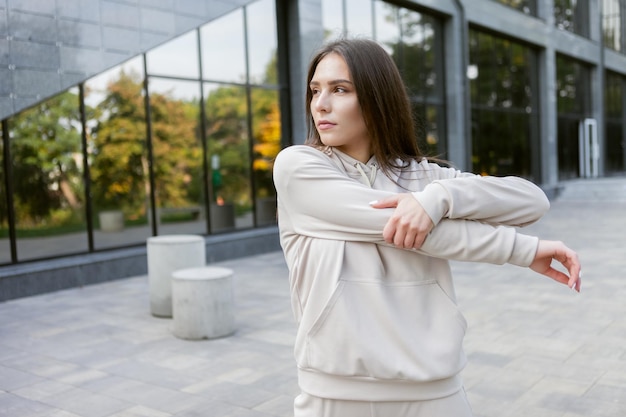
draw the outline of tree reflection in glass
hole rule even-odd
[[[20,113],[9,120],[9,137],[12,171],[13,202],[16,219],[17,249],[18,259],[22,260],[62,254],[82,252],[87,246],[87,240],[85,216],[85,201],[83,177],[83,165],[79,108],[78,89],[71,89]],[[30,244],[36,240],[47,244]]]

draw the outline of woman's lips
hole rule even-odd
[[[335,124],[325,120],[321,120],[323,121],[319,121],[317,124],[318,129],[322,130],[326,130],[331,128],[335,126]]]

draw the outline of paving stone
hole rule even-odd
[[[17,389],[34,384],[43,380],[43,379],[37,376],[18,370],[10,368],[6,366],[0,366],[0,389],[7,391],[11,391]]]
[[[51,395],[41,399],[41,402],[66,411],[77,414],[83,417],[105,417],[118,411],[127,408],[133,404],[103,395],[90,392],[83,389],[75,388],[60,393]]]
[[[152,409],[148,407],[142,406],[134,406],[127,409],[113,414],[108,417],[171,417],[174,415],[172,414]]]
[[[72,389],[75,387],[58,381],[46,379],[31,385],[14,390],[13,393],[21,397],[35,401],[38,401],[49,396],[67,391]]]

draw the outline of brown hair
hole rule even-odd
[[[371,149],[384,173],[388,174],[391,169],[406,166],[412,160],[420,160],[424,157],[417,144],[414,121],[406,88],[397,67],[387,52],[377,42],[367,39],[339,39],[326,44],[318,52],[311,61],[308,71],[307,82],[308,86],[320,61],[329,54],[336,53],[344,59],[351,74],[365,123],[371,138]],[[324,146],[317,131],[311,112],[312,91],[307,89],[306,97],[307,135],[306,144],[318,147]],[[397,160],[403,161],[397,164]]]

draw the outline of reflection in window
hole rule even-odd
[[[372,14],[373,0],[362,0],[322,0],[322,21],[324,29],[324,35],[326,40],[335,39],[344,35],[357,36],[373,37]]]
[[[206,233],[203,185],[203,150],[198,128],[200,119],[200,85],[198,81],[176,81],[149,77],[149,87],[153,168],[154,173],[157,225],[158,234],[179,233]]]
[[[579,177],[579,122],[589,116],[590,90],[590,71],[588,67],[577,61],[565,57],[557,54],[557,75],[556,79],[557,89],[558,132],[557,136],[559,175],[560,180]]]
[[[215,20],[201,28],[201,47],[203,78],[207,80],[216,81],[246,83],[245,47],[243,9],[237,10]]]
[[[272,178],[273,162],[280,149],[281,132],[279,98],[278,91],[254,88],[252,92],[252,104],[253,158],[254,181],[256,196],[256,213],[258,226],[276,222],[276,196]]]
[[[342,0],[345,2],[346,18],[346,29],[349,34],[356,36],[372,37],[372,1],[354,0]]]
[[[5,169],[0,169],[0,264],[11,262],[10,238],[8,217],[9,217],[7,202],[7,191],[5,187],[6,176]],[[3,129],[0,129],[0,167],[4,167],[4,152]]]
[[[626,8],[626,4],[622,1],[620,6],[620,0],[603,0],[602,17],[604,44],[607,47],[617,51],[622,51],[622,8]]]
[[[87,247],[87,240],[85,214],[85,198],[83,176],[83,165],[78,93],[78,89],[71,89],[18,114],[9,120],[10,147],[12,170],[14,211],[16,215],[17,252],[18,260],[23,260],[81,252]]]
[[[559,29],[572,32],[582,36],[588,36],[589,32],[589,9],[588,0],[554,0],[554,10],[555,26]]]
[[[322,21],[324,29],[324,39],[328,40],[337,38],[345,34],[344,13],[344,6],[342,1],[332,0],[322,0]]]
[[[470,82],[472,129],[472,164],[475,172],[491,175],[519,175],[532,179],[533,173],[531,167],[532,156],[531,145],[533,134],[532,125],[536,124],[537,116],[534,108],[533,85],[536,68],[534,52],[526,46],[501,38],[475,30],[470,30],[470,67],[468,71]]]
[[[276,32],[274,0],[260,0],[246,7],[246,12],[248,43],[249,82],[253,84],[272,84],[276,85],[278,83],[277,64],[277,36]]]
[[[197,42],[197,31],[191,31],[150,51],[146,55],[148,73],[152,75],[160,75],[191,78],[199,79],[199,62]]]
[[[86,97],[85,101],[91,104],[87,111],[88,146],[93,204],[94,222],[97,233],[94,232],[94,245],[97,249],[142,242],[152,234],[148,225],[149,166],[147,148],[145,110],[143,88],[143,70],[140,73],[141,59],[134,59],[85,83]]]
[[[4,121],[0,146],[0,163],[5,152],[11,155],[10,186],[5,188],[7,172],[0,170],[0,264],[12,262],[10,231],[17,230],[17,261],[141,244],[154,233],[211,233],[275,223],[276,198],[271,178],[272,162],[280,149],[281,117],[279,100],[277,40],[274,0],[260,0],[176,38],[146,53],[145,57],[139,56],[83,83],[85,131],[79,113],[79,88],[67,91]],[[16,228],[9,229],[9,215],[17,213]],[[251,34],[246,45],[244,35]]]
[[[587,68],[580,63],[569,58],[559,55],[557,58],[557,108],[559,113],[568,113],[583,116],[588,106],[586,98],[589,98],[589,72]]]
[[[505,5],[509,6],[522,12],[526,14],[532,15],[536,15],[536,0],[494,0]]]
[[[216,219],[225,220],[219,224],[211,224],[211,230],[216,231],[232,228],[233,212],[239,219],[239,227],[252,226],[252,217],[251,212],[252,206],[250,176],[250,145],[248,126],[248,108],[245,88],[239,86],[211,84],[207,83],[204,88],[205,94],[206,135],[207,141],[208,162],[210,169],[210,191],[209,200],[212,205],[209,210],[218,213]]]
[[[626,107],[623,105],[626,100],[626,77],[607,71],[605,81],[605,110],[606,114],[605,121],[606,125],[605,132],[606,143],[605,162],[605,169],[608,174],[623,174],[626,167],[626,125],[623,120],[626,120]]]
[[[399,7],[380,1],[375,2],[377,40],[386,48],[396,63],[407,86],[418,123],[419,143],[422,152],[435,156],[441,156],[445,151],[445,141],[440,140],[441,130],[444,125],[444,113],[442,80],[437,78],[437,74],[442,72],[440,56],[441,29],[437,20],[431,16],[404,8]]]

